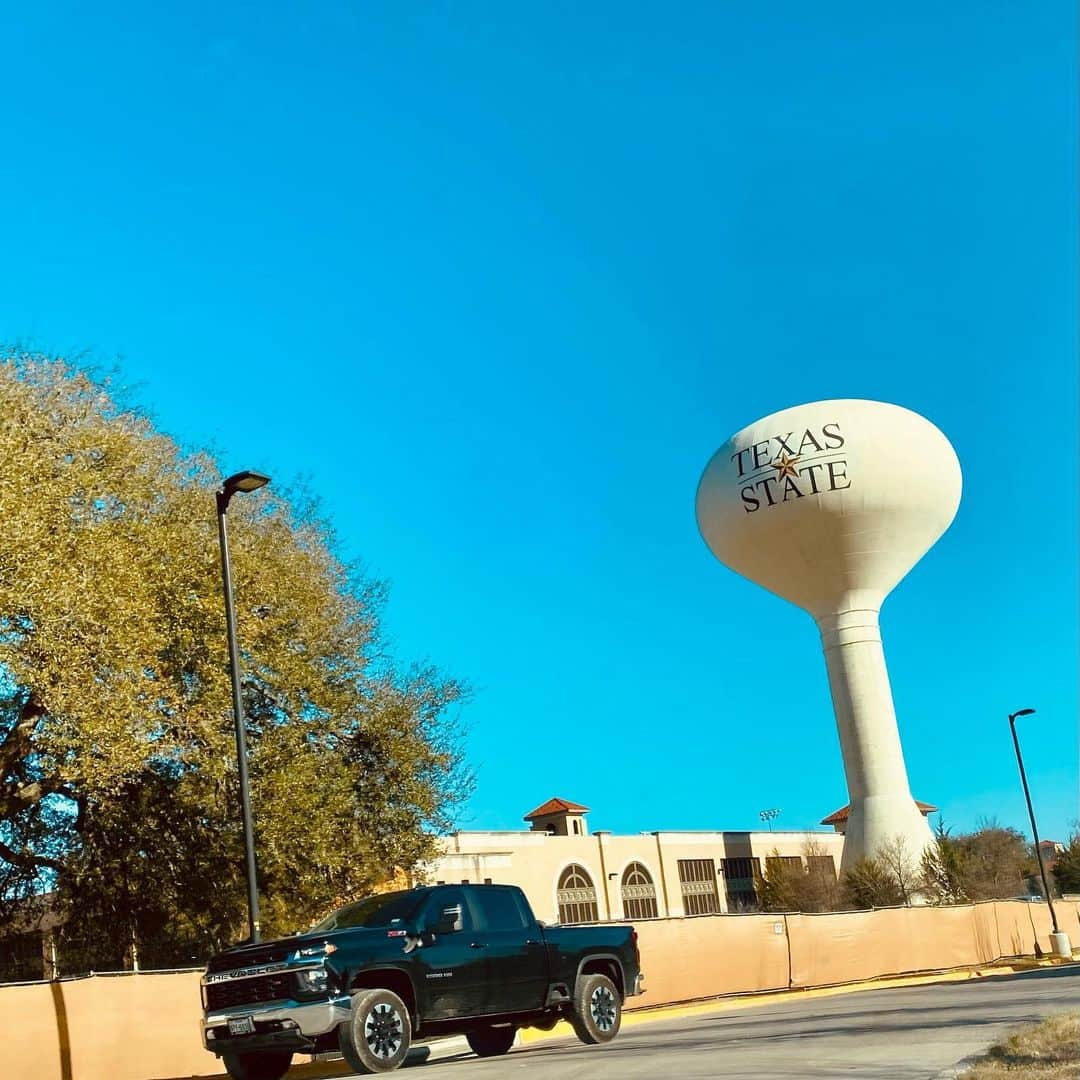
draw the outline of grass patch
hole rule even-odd
[[[971,1069],[963,1073],[959,1080],[998,1080],[1005,1077],[1014,1078],[1024,1077],[1033,1080],[1073,1080],[1080,1076],[1080,1014],[1072,1013],[1053,1017],[1040,1024],[1023,1029],[991,1048],[986,1057]]]

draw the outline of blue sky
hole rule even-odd
[[[700,469],[733,430],[787,405],[833,396],[892,400],[929,416],[952,440],[964,468],[965,494],[954,526],[883,607],[883,632],[913,791],[962,829],[984,816],[1027,828],[1005,715],[1034,705],[1022,735],[1043,835],[1060,836],[1077,817],[1077,340],[1075,11],[1068,3],[851,4],[444,3],[66,5],[45,1],[0,7],[4,68],[0,336],[51,351],[117,358],[140,403],[184,443],[214,446],[226,471],[258,467],[280,482],[305,476],[339,531],[343,550],[392,583],[386,626],[400,658],[428,658],[474,684],[468,751],[479,781],[464,827],[518,827],[522,814],[554,794],[589,804],[593,829],[753,828],[760,808],[782,807],[781,827],[809,827],[847,800],[818,634],[809,617],[719,566],[696,534],[693,500]]]

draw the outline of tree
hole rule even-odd
[[[920,888],[929,903],[938,905],[962,903],[968,900],[964,885],[966,864],[963,847],[944,825],[940,817],[933,840],[924,851],[921,859]]]
[[[843,873],[841,880],[841,894],[845,905],[850,908],[862,910],[878,907],[896,906],[904,902],[903,893],[891,869],[878,855],[860,858]]]
[[[767,912],[791,912],[800,910],[802,878],[806,875],[799,857],[787,858],[780,855],[779,850],[774,848],[771,854],[765,858],[765,868],[757,885],[761,910]]]
[[[917,890],[918,874],[916,864],[903,834],[896,834],[880,844],[876,853],[877,860],[895,885],[901,903],[906,905],[910,904]]]
[[[236,763],[213,497],[219,473],[207,455],[183,453],[144,417],[118,404],[107,383],[58,360],[9,351],[0,358],[0,808],[0,881],[7,902],[54,883],[86,909],[170,927],[189,921],[192,933],[235,936],[243,912],[242,841],[236,806]],[[286,930],[431,854],[434,834],[446,829],[471,780],[462,762],[456,712],[466,690],[429,666],[402,671],[382,651],[378,622],[385,591],[336,558],[331,531],[310,502],[268,491],[229,506],[261,889],[266,931]]]
[[[839,900],[839,893],[833,860],[813,838],[809,838],[804,846],[802,857],[781,857],[777,848],[766,859],[766,868],[758,885],[760,906],[763,911],[778,912],[784,911],[821,912],[836,910]]]
[[[1080,829],[1072,833],[1063,852],[1058,855],[1052,867],[1052,874],[1058,890],[1062,894],[1075,894],[1080,893]]]
[[[940,821],[932,843],[922,857],[919,885],[931,903],[946,904],[1015,897],[1027,891],[1029,878],[1037,871],[1033,849],[1019,830],[1000,826],[992,820],[983,820],[973,832],[953,835]]]
[[[1027,879],[1035,870],[1036,865],[1032,849],[1023,834],[1015,829],[1001,826],[991,819],[981,821],[974,832],[958,836],[956,840],[962,892],[972,901],[1014,897],[1027,891]]]
[[[807,874],[804,886],[803,905],[800,910],[812,912],[825,912],[838,910],[841,904],[841,893],[834,859],[814,838],[809,838],[804,845],[804,854],[807,864]]]

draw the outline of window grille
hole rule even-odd
[[[786,870],[797,871],[801,872],[803,868],[802,860],[800,856],[771,856],[766,858],[766,869],[767,873],[774,874]]]
[[[721,860],[721,869],[724,879],[728,909],[734,911],[756,909],[758,905],[757,883],[761,880],[760,860],[755,857],[740,857]]]
[[[599,919],[595,887],[586,870],[577,864],[572,864],[564,870],[559,879],[557,894],[560,923],[574,923],[595,922]]]
[[[641,863],[636,862],[629,865],[624,873],[622,881],[622,898],[624,917],[629,920],[635,920],[658,917],[655,885],[648,871]]]
[[[807,857],[808,867],[808,873],[815,876],[820,876],[828,880],[835,881],[837,876],[834,859],[833,855],[816,856],[812,855]]]
[[[678,860],[678,868],[682,894],[685,915],[698,915],[718,913],[720,909],[716,878],[715,862],[710,859],[698,859],[694,860]]]

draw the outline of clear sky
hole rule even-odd
[[[966,482],[955,525],[884,605],[882,627],[913,790],[964,829],[984,815],[1027,828],[1006,714],[1027,705],[1039,710],[1021,729],[1043,834],[1059,838],[1077,817],[1077,120],[1074,4],[1061,2],[762,3],[304,3],[65,4],[42,0],[0,7],[4,62],[0,336],[51,351],[116,357],[139,402],[184,443],[215,446],[225,471],[257,467],[281,482],[305,476],[339,531],[343,551],[392,583],[386,624],[400,658],[428,658],[474,684],[468,751],[479,781],[464,827],[519,827],[521,815],[554,794],[586,803],[593,829],[754,828],[761,808],[782,808],[778,826],[809,827],[847,800],[818,634],[810,617],[716,564],[695,531],[693,496],[704,462],[733,431],[775,409],[828,396],[896,401],[931,418],[956,446]]]

